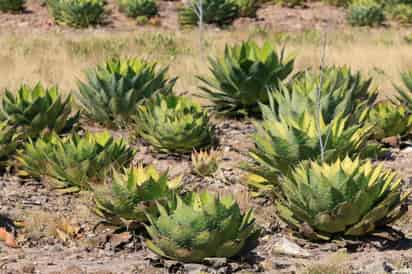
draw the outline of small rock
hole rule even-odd
[[[310,257],[311,255],[308,251],[300,247],[300,246],[293,242],[285,238],[281,238],[280,240],[276,242],[272,250],[272,253],[275,254],[289,255],[290,256],[303,258]]]
[[[127,232],[123,232],[123,233],[111,235],[110,240],[111,247],[114,249],[119,247],[127,243],[129,243],[132,238],[133,237],[131,233]]]
[[[196,274],[203,271],[207,271],[207,267],[201,264],[189,263],[187,264],[185,264],[184,267],[185,271],[186,271],[190,274]]]
[[[73,265],[71,266],[70,266],[65,269],[60,273],[62,274],[86,274],[86,272],[85,272],[79,267]]]
[[[214,268],[220,268],[227,265],[227,259],[225,258],[206,258],[203,260]]]
[[[27,264],[22,267],[23,274],[24,273],[29,273],[27,274],[35,273],[35,265],[30,263],[31,264]]]

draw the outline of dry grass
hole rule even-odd
[[[207,74],[206,56],[221,53],[225,44],[250,38],[260,40],[267,39],[280,44],[287,43],[287,51],[297,56],[297,69],[318,65],[319,60],[321,33],[314,31],[293,34],[273,33],[258,29],[240,32],[217,31],[207,30],[204,50],[200,49],[197,32],[138,31],[134,32],[81,32],[30,34],[31,33],[1,34],[0,41],[0,89],[8,88],[14,90],[22,83],[33,83],[41,81],[48,85],[57,84],[66,92],[76,88],[76,79],[82,77],[82,71],[94,65],[102,62],[110,56],[139,56],[157,61],[163,65],[170,65],[170,75],[180,76],[177,87],[178,92],[185,92],[194,93],[198,91],[195,75]],[[412,56],[411,45],[404,41],[405,31],[387,30],[349,30],[329,33],[329,43],[327,53],[327,64],[348,65],[354,69],[360,69],[364,74],[373,76],[376,84],[381,88],[382,94],[389,95],[393,92],[392,82],[399,82],[399,71],[412,68]]]

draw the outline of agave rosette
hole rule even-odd
[[[211,78],[198,77],[203,85],[199,87],[204,91],[205,97],[212,102],[212,108],[218,113],[233,116],[257,115],[260,113],[258,103],[268,103],[268,90],[272,89],[276,89],[281,81],[287,78],[293,69],[294,59],[290,58],[285,58],[283,49],[279,55],[272,45],[267,42],[261,47],[252,41],[248,41],[232,47],[226,46],[223,58],[209,58],[210,68],[212,76]]]
[[[307,70],[294,76],[292,80],[286,85],[281,84],[278,90],[274,90],[271,94],[274,106],[277,110],[278,114],[284,116],[288,115],[299,114],[309,109],[313,109],[317,104],[319,98],[320,106],[324,120],[328,123],[335,117],[340,114],[351,115],[351,123],[358,123],[364,119],[367,113],[367,109],[373,104],[377,97],[377,90],[371,87],[371,79],[364,80],[359,72],[353,73],[348,67],[331,67],[324,69],[321,74],[312,70]]]
[[[140,106],[135,117],[135,125],[137,134],[141,136],[144,140],[157,149],[161,151],[177,153],[189,153],[196,149],[207,148],[214,142],[214,127],[210,124],[208,114],[202,110],[201,106],[182,96],[166,95],[160,95],[148,101],[145,105]]]
[[[201,2],[198,0],[189,0],[185,5],[179,12],[178,17],[178,21],[181,26],[185,27],[189,27],[198,26],[200,18],[199,17],[200,12],[202,13],[202,17],[203,23],[210,24],[214,24],[221,27],[229,25],[238,17],[239,13],[238,7],[233,1],[229,0],[202,0]]]
[[[380,146],[376,144],[368,143],[373,125],[362,126],[358,125],[350,125],[349,118],[342,115],[338,115],[329,123],[325,123],[321,114],[318,125],[316,114],[307,111],[297,115],[283,116],[279,117],[267,106],[262,105],[263,121],[259,123],[256,123],[257,131],[254,136],[255,149],[250,150],[249,155],[253,163],[245,168],[252,173],[249,184],[259,187],[273,187],[269,184],[277,184],[277,177],[281,174],[289,173],[290,169],[295,165],[301,161],[319,159],[321,150],[319,139],[319,132],[324,142],[323,144],[325,161],[328,162],[334,161],[347,155],[365,157],[377,156],[382,152]]]
[[[398,137],[402,137],[408,134],[412,127],[412,115],[406,111],[405,107],[397,105],[389,101],[384,101],[375,105],[369,112],[368,118],[367,122],[373,125],[373,131],[372,138],[379,140],[381,140],[387,137],[397,136]]]
[[[27,173],[35,177],[45,177],[56,188],[66,189],[66,191],[77,191],[83,189],[89,189],[91,183],[104,177],[113,168],[117,168],[128,165],[135,155],[135,151],[131,148],[121,139],[116,140],[107,132],[101,132],[99,133],[87,133],[83,137],[77,134],[73,134],[66,137],[61,137],[54,135],[26,143],[24,150],[18,155],[18,160],[22,169]]]
[[[363,162],[358,158],[352,160],[348,157],[331,163],[305,162],[300,164],[290,173],[284,176],[280,185],[281,191],[277,203],[278,215],[293,228],[309,238],[319,240],[328,240],[334,237],[349,236],[362,236],[372,233],[379,227],[389,224],[401,216],[405,212],[403,203],[410,193],[401,194],[400,184],[401,180],[397,178],[397,174],[389,170],[384,170],[381,165],[375,166],[369,161]]]
[[[145,226],[152,240],[147,241],[147,245],[152,251],[161,256],[184,262],[202,262],[205,258],[218,257],[225,257],[229,258],[235,256],[244,248],[247,241],[256,236],[257,231],[253,216],[251,209],[245,214],[242,213],[237,203],[230,197],[224,197],[220,198],[208,192],[203,192],[199,193],[193,193],[187,197],[183,198],[176,196],[175,202],[171,202],[167,208],[159,204],[158,208],[160,216],[148,215],[150,225]]]
[[[87,72],[87,81],[78,83],[79,88],[78,99],[84,113],[89,119],[103,124],[116,125],[124,125],[130,122],[131,115],[135,113],[137,106],[141,104],[143,100],[152,96],[158,93],[170,93],[176,80],[175,78],[170,80],[166,78],[167,68],[162,68],[158,70],[156,63],[150,63],[136,58],[128,59],[120,59],[116,58],[110,60],[94,69]]]
[[[60,25],[65,25],[76,28],[85,28],[90,26],[99,24],[103,22],[106,16],[105,8],[106,2],[105,0],[47,0],[47,4],[51,14],[53,17],[55,22]]]
[[[36,138],[54,132],[58,134],[64,133],[70,131],[78,121],[79,117],[79,113],[73,114],[72,111],[71,97],[62,98],[57,87],[46,89],[40,84],[32,88],[26,85],[22,85],[16,95],[8,90],[5,91],[0,108],[0,120],[13,127],[27,138]]]
[[[170,181],[167,172],[159,173],[154,166],[143,167],[141,166],[124,169],[122,173],[114,171],[112,176],[112,180],[103,185],[92,187],[95,194],[95,212],[109,223],[122,226],[132,222],[143,222],[147,220],[145,213],[156,214],[157,210],[156,202],[164,203],[173,197],[174,191],[180,187],[182,178],[178,177]]]

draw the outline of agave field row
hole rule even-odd
[[[304,6],[313,1],[299,0],[274,0],[270,1],[264,0],[191,0],[179,6],[179,24],[184,27],[197,26],[200,22],[223,27],[231,25],[233,21],[240,17],[256,18],[258,9],[263,5],[273,3],[279,3],[285,6],[294,7]],[[354,26],[376,26],[383,25],[387,19],[393,20],[403,24],[408,25],[412,23],[412,4],[410,0],[393,0],[389,1],[377,0],[323,0],[322,2],[347,9],[347,21]],[[83,28],[95,25],[103,24],[107,21],[109,12],[107,8],[107,2],[104,0],[46,0],[42,3],[47,6],[51,15],[57,24],[78,28]],[[133,18],[141,25],[148,23],[158,24],[159,7],[155,0],[117,0],[118,9],[128,17]],[[0,11],[7,12],[20,12],[24,11],[25,5],[25,0],[0,0]]]
[[[412,72],[402,73],[404,85],[396,88],[399,94],[393,101],[377,101],[378,90],[373,87],[372,81],[345,67],[330,66],[319,70],[310,68],[303,71],[294,71],[294,58],[287,56],[284,48],[279,52],[269,42],[260,46],[251,40],[232,46],[227,46],[223,55],[209,58],[210,75],[198,77],[202,95],[209,102],[209,106],[202,106],[189,97],[175,95],[174,86],[178,79],[169,77],[166,68],[159,68],[157,64],[135,58],[115,58],[87,71],[85,81],[79,81],[73,98],[61,96],[57,87],[46,88],[39,84],[33,87],[24,85],[15,92],[6,90],[1,100],[0,118],[1,165],[19,176],[35,178],[59,191],[67,193],[90,191],[94,196],[93,211],[106,222],[118,227],[130,229],[134,223],[145,227],[145,232],[137,229],[136,233],[147,238],[146,246],[160,256],[184,262],[202,262],[205,258],[216,257],[231,258],[251,247],[259,238],[260,229],[254,220],[253,209],[244,212],[232,197],[221,196],[208,191],[184,193],[182,177],[170,178],[167,172],[159,172],[154,166],[131,163],[138,152],[130,145],[138,139],[150,145],[153,151],[172,154],[179,158],[190,153],[194,172],[199,176],[212,176],[218,168],[220,159],[219,137],[211,116],[254,120],[256,131],[253,135],[254,147],[248,154],[249,160],[239,167],[247,174],[244,181],[253,195],[268,196],[275,206],[277,214],[297,236],[319,241],[347,238],[360,238],[392,223],[405,213],[405,202],[409,194],[401,190],[402,182],[396,173],[371,162],[386,155],[388,144],[397,144],[408,138],[412,125]],[[90,133],[87,129],[91,124],[110,129],[126,129],[130,138],[115,138],[107,131]]]

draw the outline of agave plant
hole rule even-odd
[[[316,72],[312,70],[307,70],[296,75],[293,78],[287,85],[280,85],[279,89],[272,92],[270,96],[273,96],[274,102],[270,102],[278,107],[278,115],[288,115],[299,114],[308,110],[313,110],[317,103],[318,97],[320,94],[320,106],[325,122],[329,123],[333,118],[342,113],[346,115],[351,115],[354,123],[358,123],[365,118],[368,109],[375,101],[377,97],[377,90],[371,87],[371,79],[364,80],[359,72],[353,73],[348,67],[328,67],[321,72]]]
[[[221,153],[213,149],[208,151],[206,150],[202,150],[198,152],[194,151],[191,156],[192,166],[193,172],[198,175],[203,177],[212,175],[218,170],[219,166],[219,162],[221,161],[222,153]]]
[[[2,104],[0,110],[0,120],[15,128],[27,138],[36,138],[51,132],[60,133],[65,133],[72,129],[79,119],[79,113],[72,115],[72,110],[71,97],[69,96],[63,99],[56,87],[45,89],[41,84],[37,84],[34,88],[24,85],[15,94],[8,90],[6,90],[2,99]]]
[[[147,220],[145,213],[156,214],[157,210],[155,202],[163,202],[167,201],[173,197],[172,193],[181,185],[181,178],[179,177],[173,180],[168,180],[167,172],[160,174],[152,165],[145,168],[141,166],[125,169],[123,173],[114,172],[111,183],[101,186],[97,186],[93,188],[95,195],[95,212],[102,217],[108,222],[115,225],[127,226],[131,222],[143,222]]]
[[[20,144],[23,138],[22,134],[18,132],[17,133],[15,128],[10,126],[5,122],[0,122],[0,166],[2,167],[6,166],[7,163],[11,155],[15,153],[17,148]]]
[[[88,82],[79,82],[78,100],[86,116],[90,119],[99,123],[115,125],[124,125],[130,121],[130,117],[136,111],[136,107],[145,99],[150,97],[158,93],[170,93],[175,83],[176,79],[166,79],[167,68],[157,69],[156,63],[149,63],[136,58],[130,59],[120,59],[116,58],[110,60],[93,70],[89,70],[86,75]]]
[[[398,93],[396,97],[397,101],[406,108],[406,109],[408,113],[412,113],[412,71],[406,71],[408,72],[403,72],[401,75],[402,81],[405,87],[406,88],[403,88],[397,85],[395,85],[395,89],[396,89]]]
[[[349,117],[341,115],[337,116],[329,123],[325,123],[321,114],[319,124],[317,115],[312,112],[307,111],[298,116],[277,117],[273,110],[266,106],[261,105],[264,120],[260,123],[256,124],[257,131],[254,137],[255,148],[250,151],[249,154],[254,163],[245,168],[252,173],[250,184],[261,188],[277,186],[277,179],[280,174],[288,174],[294,166],[301,161],[320,159],[321,155],[321,146],[319,140],[320,135],[324,141],[323,145],[324,153],[324,161],[329,162],[334,161],[347,155],[367,157],[380,155],[381,150],[379,145],[367,143],[373,126],[367,125],[363,127],[359,125],[348,125]]]
[[[136,18],[141,16],[145,16],[149,18],[158,14],[158,8],[155,1],[153,0],[119,0],[119,7],[120,11],[125,13],[127,16]]]
[[[63,138],[56,135],[52,135],[46,138],[41,138],[34,142],[30,142],[25,145],[25,149],[21,152],[17,158],[22,169],[29,174],[35,177],[45,177],[55,188],[64,189],[67,191],[76,191],[90,188],[90,183],[102,179],[113,168],[118,168],[127,165],[134,157],[135,151],[126,144],[122,139],[116,140],[107,132],[99,133],[88,133],[84,136],[73,134]]]
[[[283,50],[278,55],[272,45],[267,42],[261,48],[253,42],[249,41],[230,47],[225,47],[224,58],[214,59],[210,58],[210,70],[213,76],[212,78],[207,78],[199,77],[203,84],[200,88],[204,91],[207,98],[213,103],[213,107],[216,112],[233,116],[246,115],[255,115],[259,113],[258,101],[264,104],[268,102],[268,89],[276,89],[280,81],[284,80],[293,70],[294,59],[289,58],[285,60]]]
[[[200,12],[202,13],[202,17],[203,23],[210,24],[214,24],[221,27],[223,26],[230,25],[238,16],[238,6],[231,0],[189,0],[185,6],[179,12],[178,16],[178,20],[180,25],[185,27],[190,26],[197,26],[200,20],[199,17]]]
[[[372,138],[377,140],[381,140],[385,138],[394,136],[401,137],[409,133],[412,128],[412,115],[407,113],[406,109],[402,106],[396,105],[389,101],[384,101],[377,104],[370,110],[368,118],[368,122],[374,125]]]
[[[5,12],[9,12],[13,13],[20,12],[24,10],[25,0],[0,0],[0,11]]]
[[[239,11],[239,15],[242,17],[249,17],[253,18],[256,17],[256,13],[258,9],[259,5],[258,1],[256,0],[234,0],[235,3],[238,7]]]
[[[105,10],[106,0],[47,0],[47,4],[51,14],[57,24],[70,26],[76,28],[85,28],[90,26],[99,24],[104,22],[105,16]]]
[[[288,175],[284,177],[280,185],[282,190],[277,205],[279,216],[295,229],[300,231],[306,237],[319,240],[327,240],[339,236],[362,236],[373,232],[377,228],[390,223],[400,217],[404,211],[401,205],[410,193],[402,195],[400,189],[400,179],[396,179],[396,174],[379,166],[373,166],[370,161],[363,163],[358,159],[352,160],[348,157],[343,160],[338,160],[330,164],[314,162],[307,162],[299,165]]]
[[[189,153],[195,149],[199,149],[208,147],[214,142],[214,127],[210,125],[207,113],[202,110],[200,105],[193,102],[186,97],[170,95],[168,96],[160,95],[151,99],[144,105],[140,106],[135,117],[135,121],[137,134],[141,136],[144,140],[160,151],[180,153]]]
[[[232,198],[228,197],[219,198],[208,192],[203,192],[199,194],[195,193],[183,199],[177,195],[175,203],[166,208],[158,204],[159,216],[147,215],[151,226],[145,226],[152,240],[147,242],[147,246],[154,252],[160,256],[184,262],[201,262],[204,258],[217,257],[232,257],[239,253],[244,247],[246,242],[256,234],[256,228],[251,210],[243,215],[240,210],[238,205]]]

